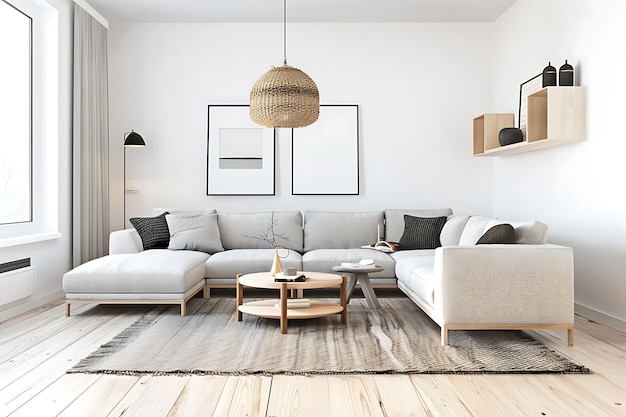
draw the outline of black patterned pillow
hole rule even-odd
[[[492,227],[485,232],[477,242],[476,244],[512,244],[516,242],[515,230],[512,225],[508,224],[500,224]]]
[[[136,217],[129,219],[130,223],[134,226],[141,238],[144,250],[161,248],[165,249],[168,248],[170,238],[170,234],[166,219],[167,211],[158,216],[142,218]]]
[[[441,246],[440,239],[440,235],[447,218],[446,216],[434,217],[417,217],[408,215],[404,215],[405,228],[402,236],[399,241],[399,243],[402,249],[434,249]]]

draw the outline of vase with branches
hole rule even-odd
[[[275,250],[275,254],[270,273],[275,274],[282,273],[283,269],[280,259],[289,257],[289,249],[281,248],[278,243],[278,239],[281,239],[285,241],[289,241],[289,237],[277,233],[278,220],[277,220],[274,212],[272,210],[266,231],[261,232],[259,236],[245,236],[252,238],[262,240],[273,246]],[[280,249],[285,249],[287,253],[281,256],[279,252]]]

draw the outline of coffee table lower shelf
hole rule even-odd
[[[310,301],[310,307],[287,308],[286,317],[288,320],[293,319],[304,319],[317,318],[342,313],[344,309],[340,304],[318,301]],[[264,300],[262,301],[255,301],[242,304],[238,308],[241,313],[272,319],[281,319],[281,308],[273,305],[267,305],[268,301]],[[280,305],[280,300],[276,299],[275,304]]]

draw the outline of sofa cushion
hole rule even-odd
[[[475,245],[478,240],[484,233],[488,229],[487,225],[493,220],[491,218],[479,216],[470,216],[464,228],[459,241],[459,246],[464,246]]]
[[[397,242],[399,241],[404,231],[405,226],[404,219],[404,214],[419,217],[428,217],[451,216],[453,213],[451,208],[445,208],[441,209],[384,209],[385,223],[384,239],[388,241]]]
[[[383,229],[383,211],[361,212],[340,212],[306,211],[304,218],[304,252],[319,249],[339,249],[356,248],[377,242],[378,231]]]
[[[280,247],[302,252],[303,246],[302,214],[298,211],[278,211],[274,212],[233,213],[223,212],[218,213],[218,223],[221,240],[224,249],[269,249],[275,246],[267,240],[274,241]]]
[[[476,244],[478,245],[483,244],[510,244],[515,243],[516,239],[515,229],[510,224],[504,223],[490,227],[479,239]]]
[[[233,249],[213,254],[207,261],[205,275],[208,278],[234,278],[239,274],[245,274],[271,270],[272,265],[275,255],[275,249]],[[283,269],[294,268],[298,270],[302,270],[302,257],[300,253],[294,250],[280,249],[279,252],[281,264]]]
[[[396,260],[395,272],[398,280],[431,306],[434,304],[434,290],[435,286],[434,279],[434,259],[435,249],[429,250],[410,250],[397,252],[391,255]]]
[[[214,214],[218,213],[216,209],[202,209],[180,208],[153,208],[151,211],[151,216],[156,216],[164,212],[171,214],[184,215],[193,215]]]
[[[149,293],[183,293],[204,279],[205,263],[210,256],[206,253],[191,251],[172,251],[165,249],[154,249],[132,254],[109,255],[86,262],[63,275],[63,290],[68,293],[106,293],[110,294],[119,293],[144,294]]]
[[[217,221],[217,214],[195,215],[189,215],[167,214],[166,219],[170,233],[170,239],[168,249],[175,250],[195,250],[208,253],[210,254],[223,251]]]
[[[399,242],[402,249],[432,249],[441,246],[440,235],[447,218],[446,216],[432,217],[416,217],[408,215],[404,215],[405,227],[404,232]]]
[[[170,234],[166,219],[167,211],[157,216],[151,217],[136,217],[129,219],[130,222],[137,231],[142,241],[143,249],[145,250],[161,248],[167,248],[169,244]]]
[[[302,260],[303,270],[308,271],[333,273],[332,267],[341,265],[341,263],[346,262],[356,263],[363,259],[373,259],[376,265],[382,267],[384,270],[376,273],[368,274],[374,278],[385,278],[394,277],[395,273],[395,263],[393,259],[389,254],[379,251],[371,249],[351,248],[353,249],[317,249],[303,253]]]
[[[447,220],[442,229],[440,236],[440,241],[442,246],[459,245],[460,238],[462,234],[464,228],[470,216],[466,215],[452,215],[448,216]]]
[[[413,269],[426,265],[434,265],[434,257],[435,249],[431,250],[406,250],[393,253],[391,256],[395,261],[395,274],[398,280],[410,286],[410,276]]]

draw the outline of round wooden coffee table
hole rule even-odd
[[[341,324],[347,324],[346,283],[346,278],[335,274],[312,272],[298,272],[298,275],[304,274],[307,280],[303,282],[275,282],[272,274],[268,272],[241,275],[237,277],[237,320],[242,321],[242,313],[273,319],[280,319],[280,329],[282,334],[287,333],[287,323],[289,319],[305,319],[322,317],[341,313]],[[295,290],[326,288],[340,287],[340,304],[311,300],[309,307],[288,308],[288,292]],[[267,289],[280,289],[280,296],[278,300],[266,300],[243,303],[243,287],[249,287]]]

